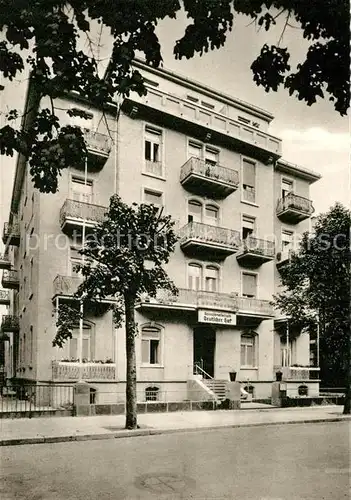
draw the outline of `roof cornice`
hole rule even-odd
[[[308,181],[311,184],[317,181],[322,177],[320,174],[301,166],[288,162],[286,160],[280,159],[275,163],[275,169],[282,172],[293,175]]]

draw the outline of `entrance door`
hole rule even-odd
[[[206,372],[212,377],[214,376],[214,358],[215,350],[216,334],[215,330],[211,327],[207,326],[199,326],[194,328],[194,333],[193,337],[194,341],[194,364],[197,364]]]

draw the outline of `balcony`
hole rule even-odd
[[[184,188],[196,194],[212,197],[225,197],[237,190],[239,183],[239,176],[238,171],[218,165],[210,165],[206,163],[206,161],[198,158],[192,157],[181,167],[180,181]]]
[[[0,305],[10,306],[10,295],[9,291],[0,289]]]
[[[234,293],[231,294],[225,293],[179,289],[179,294],[175,296],[166,290],[159,290],[156,297],[147,296],[143,297],[138,307],[145,309],[159,309],[189,311],[196,311],[199,309],[209,309],[217,311],[223,311],[235,313],[239,316],[247,317],[255,317],[259,319],[273,318],[274,314],[273,308],[269,301],[251,298],[241,297]]]
[[[85,224],[86,230],[90,230],[99,222],[103,220],[108,209],[103,206],[67,199],[64,203],[60,211],[60,224],[62,231],[69,234],[75,230],[78,231],[82,231],[83,220]]]
[[[10,315],[3,315],[2,318],[1,327],[1,331],[4,332],[18,332],[19,330],[19,320],[18,316]]]
[[[15,270],[5,270],[3,271],[2,280],[2,287],[6,289],[15,289],[15,290],[19,288],[19,279],[18,272]]]
[[[250,236],[244,240],[241,248],[236,256],[237,260],[241,265],[251,267],[257,267],[265,263],[273,260],[275,255],[275,246],[274,242],[267,240],[260,239]]]
[[[276,212],[277,216],[281,221],[294,224],[302,221],[310,217],[314,212],[314,208],[312,204],[312,201],[306,198],[296,195],[292,193],[288,193],[284,198],[279,199],[277,206]]]
[[[53,301],[57,296],[62,300],[71,301],[83,279],[81,276],[73,276],[57,275],[53,282]],[[94,314],[98,315],[100,309],[100,313],[106,312],[106,307],[103,306],[107,304],[108,305],[117,301],[112,297],[106,297],[105,299],[101,299],[96,302],[90,304],[86,304],[86,307]],[[101,309],[98,308],[101,303]]]
[[[106,162],[111,150],[112,142],[110,137],[104,134],[85,128],[83,128],[84,137],[87,145],[88,153],[88,167],[92,167],[101,168]]]
[[[116,363],[108,363],[88,362],[84,363],[60,361],[52,361],[52,381],[76,381],[82,379],[84,380],[97,381],[116,380]]]
[[[179,129],[185,134],[203,139],[209,135],[215,142],[219,141],[233,147],[241,153],[258,157],[267,162],[281,157],[281,139],[229,117],[223,113],[208,109],[189,101],[154,88],[148,88],[147,96],[140,96],[135,93],[131,96],[124,99],[122,106],[122,111],[132,117],[141,117],[174,129]]]
[[[278,252],[276,256],[276,266],[278,270],[285,267],[287,265],[291,262],[291,258],[293,254],[294,253],[292,249],[285,249],[281,251],[283,252]]]
[[[281,378],[285,381],[300,381],[319,380],[319,375],[320,367],[296,367],[290,366],[292,367],[282,367],[281,370],[283,374]]]
[[[11,268],[11,263],[8,254],[0,254],[0,269],[7,269],[7,270]]]
[[[13,222],[11,223],[7,222],[5,223],[4,223],[2,240],[4,244],[5,245],[10,244],[8,245],[19,246],[20,242],[20,227],[18,222]]]
[[[204,257],[209,259],[214,258],[223,259],[230,255],[234,254],[238,250],[240,243],[240,233],[237,231],[229,229],[196,222],[191,222],[180,229],[180,246],[184,253],[186,253]]]

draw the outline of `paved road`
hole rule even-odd
[[[110,440],[3,447],[1,451],[1,474],[0,499],[5,500],[175,500],[318,500],[345,500],[349,498],[349,422],[295,425],[226,429],[212,431],[163,435]]]

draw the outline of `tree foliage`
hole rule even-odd
[[[144,294],[154,297],[159,289],[169,290],[176,295],[177,289],[162,266],[168,263],[170,255],[174,250],[177,238],[173,228],[174,224],[170,216],[161,214],[158,208],[153,205],[133,203],[132,207],[123,202],[117,194],[111,197],[108,211],[105,218],[87,237],[81,253],[85,262],[77,266],[84,278],[75,295],[76,301],[83,301],[83,309],[104,299],[110,300],[109,308],[113,310],[115,326],[119,327],[125,323],[127,360],[127,398],[126,428],[133,428],[137,427],[136,412],[136,384],[135,337],[137,333],[134,307]],[[52,345],[60,347],[72,336],[72,330],[77,324],[80,317],[77,305],[70,306],[60,305],[57,326],[57,333]],[[147,266],[151,261],[154,266]]]
[[[326,94],[333,101],[336,111],[344,116],[349,106],[349,7],[347,0],[261,0],[133,0],[64,0],[12,0],[10,9],[7,0],[0,0],[0,27],[4,35],[0,45],[0,72],[3,81],[13,81],[28,65],[31,71],[30,80],[37,94],[37,100],[44,96],[50,97],[51,108],[44,109],[25,130],[18,130],[10,124],[18,115],[17,110],[10,110],[7,117],[10,122],[0,130],[0,153],[12,156],[15,151],[22,153],[30,162],[31,173],[34,184],[41,192],[56,192],[60,173],[79,157],[84,160],[86,153],[84,141],[77,127],[61,127],[55,115],[54,99],[74,91],[89,101],[93,106],[102,107],[113,100],[116,93],[124,96],[134,91],[143,96],[146,92],[141,74],[131,66],[138,51],[142,52],[148,64],[158,68],[162,60],[162,52],[156,29],[157,23],[167,17],[174,18],[183,7],[189,21],[183,36],[174,45],[175,58],[189,57],[223,47],[238,14],[246,15],[267,31],[274,25],[279,16],[285,16],[285,26],[291,21],[297,22],[310,45],[305,60],[300,61],[295,71],[291,68],[289,48],[280,45],[280,40],[273,46],[265,44],[257,58],[251,65],[254,81],[267,91],[276,90],[282,85],[310,106]],[[108,29],[113,40],[109,71],[103,77],[98,73],[99,59],[92,51],[91,32],[95,22]],[[90,50],[83,51],[80,43],[85,39]]]
[[[330,383],[335,382],[349,385],[350,353],[350,287],[351,283],[350,266],[351,261],[350,242],[350,234],[351,212],[337,202],[328,212],[317,217],[313,233],[304,235],[297,253],[292,256],[290,264],[281,269],[281,275],[283,291],[276,296],[275,304],[286,314],[291,317],[292,326],[297,328],[310,327],[316,324],[316,313],[319,317],[320,327],[320,361],[323,378]]]

